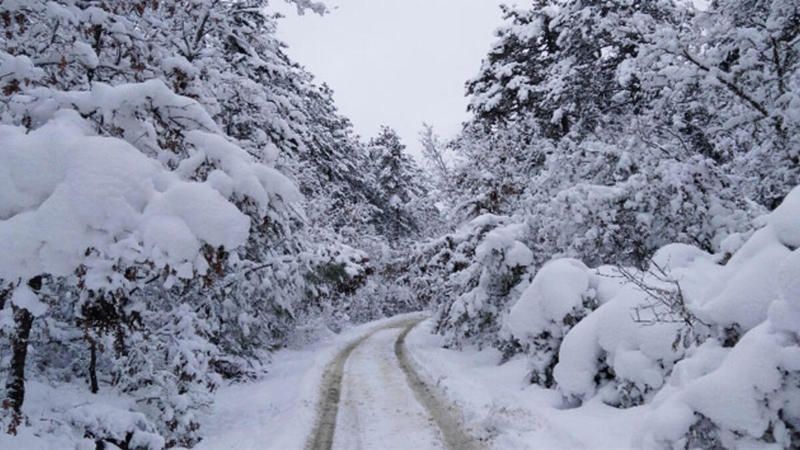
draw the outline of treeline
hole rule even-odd
[[[266,0],[195,1],[105,0],[32,1],[0,3],[0,321],[2,369],[7,379],[2,414],[3,432],[13,433],[32,425],[24,416],[25,380],[37,379],[49,384],[83,381],[91,392],[110,391],[134,400],[135,410],[111,412],[93,407],[53,413],[65,433],[122,448],[193,447],[202,437],[198,418],[222,381],[248,379],[264,372],[270,353],[316,325],[334,327],[417,307],[388,295],[380,277],[388,276],[384,263],[395,246],[424,232],[436,212],[419,207],[428,191],[395,133],[388,127],[370,142],[363,142],[333,104],[331,91],[287,57],[275,33],[277,21]],[[300,10],[325,11],[318,2],[292,0]]]
[[[439,167],[437,154],[453,154],[436,183],[444,204],[455,205],[446,213],[452,232],[419,245],[407,259],[405,283],[437,309],[436,328],[453,348],[471,345],[498,347],[508,359],[524,352],[531,361],[530,382],[561,391],[567,405],[577,405],[598,395],[610,405],[668,404],[643,440],[656,447],[724,448],[761,443],[797,444],[799,416],[790,398],[797,393],[792,362],[773,362],[777,383],[759,386],[753,363],[732,362],[753,349],[753,341],[764,337],[768,354],[796,348],[798,328],[768,325],[767,311],[782,301],[797,301],[788,281],[754,269],[768,260],[789,273],[797,273],[797,262],[786,258],[798,245],[790,237],[800,227],[796,205],[786,196],[800,181],[800,6],[791,0],[746,1],[716,0],[701,10],[690,2],[662,1],[535,0],[528,8],[505,8],[505,22],[478,75],[466,84],[473,116],[453,142],[424,139],[433,167]],[[692,401],[703,389],[686,385],[713,372],[717,395],[762,402],[731,421],[711,399]],[[736,370],[749,374],[738,384],[729,380]],[[674,372],[673,390],[663,388]],[[788,219],[776,226],[775,214]]]

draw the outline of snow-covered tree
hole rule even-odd
[[[661,19],[674,9],[671,2],[654,1],[648,2],[578,0],[565,2],[550,0],[538,0],[526,9],[502,8],[507,24],[497,32],[497,42],[485,60],[478,76],[469,82],[470,108],[476,115],[477,121],[490,126],[511,121],[535,119],[542,137],[559,138],[571,132],[581,135],[594,131],[599,126],[608,127],[625,112],[636,108],[640,97],[633,92],[638,88],[634,83],[622,84],[618,82],[619,71],[624,71],[626,61],[637,54],[643,38],[634,25],[644,17],[655,16]]]
[[[3,301],[16,325],[6,331],[14,344],[56,333],[71,336],[59,348],[86,360],[88,368],[64,361],[65,368],[88,378],[93,391],[105,371],[116,387],[150,406],[147,412],[168,445],[192,446],[200,437],[192,411],[206,403],[219,374],[232,377],[251,373],[268,358],[268,351],[284,343],[301,313],[315,311],[309,300],[321,291],[309,285],[310,274],[323,268],[328,257],[316,251],[297,205],[301,198],[295,185],[275,167],[299,180],[301,189],[328,210],[342,211],[342,220],[315,235],[335,242],[337,232],[360,219],[358,211],[368,208],[367,187],[357,188],[358,173],[366,171],[367,156],[332,103],[329,90],[314,85],[312,77],[285,57],[265,1],[200,2],[50,2],[6,2],[0,8],[5,27],[0,42],[0,80],[4,94],[0,104],[0,116],[7,129],[3,137],[3,188],[9,193],[2,217],[6,233],[20,233],[18,220],[33,220],[30,211],[47,214],[44,224],[85,223],[97,232],[88,236],[58,234],[55,228],[42,228],[37,239],[55,249],[38,257],[68,261],[56,267],[49,261],[24,274],[0,272],[5,297],[30,299],[29,308]],[[58,175],[23,180],[38,157],[53,159],[67,175],[85,179],[84,184],[57,185]],[[119,166],[82,161],[81,144],[94,152],[96,140],[139,162],[120,159]],[[23,372],[15,371],[9,379],[9,409],[19,418]],[[331,194],[313,184],[326,178],[336,181],[341,191]],[[35,304],[33,295],[12,295],[29,283],[43,300]],[[33,312],[42,303],[50,306],[44,320],[33,321]],[[24,346],[16,344],[16,369],[25,368]],[[25,248],[4,250],[6,257],[25,257]],[[347,277],[358,280],[365,268],[347,268]],[[27,245],[25,240],[5,236],[3,245]],[[317,2],[296,2],[300,8],[321,9]],[[300,177],[302,167],[311,167],[315,173]],[[41,150],[20,153],[19,145]],[[114,172],[127,163],[127,173]]]
[[[120,139],[95,135],[90,125],[73,111],[61,109],[41,126],[29,131],[22,127],[4,126],[2,159],[7,188],[18,195],[8,196],[3,205],[2,240],[4,248],[0,275],[5,282],[17,286],[5,311],[13,312],[15,327],[11,338],[26,341],[34,318],[47,312],[46,303],[36,297],[44,282],[63,277],[77,295],[66,297],[66,292],[55,292],[60,297],[80,302],[78,319],[93,329],[118,325],[113,322],[125,320],[115,314],[121,312],[130,317],[152,309],[136,293],[147,278],[161,279],[166,287],[213,275],[213,263],[203,254],[206,248],[233,249],[244,244],[250,231],[250,220],[212,182],[190,180],[177,172],[167,170],[158,162]],[[254,174],[262,169],[237,147],[231,147],[216,156]],[[13,412],[18,416],[23,399],[18,365],[8,383],[15,388],[7,392]],[[267,196],[268,178],[264,177],[255,188]],[[133,90],[123,86],[113,93],[123,97]],[[15,363],[25,365],[24,352]]]
[[[431,166],[431,171],[437,179],[440,189],[447,189],[450,183],[450,170],[445,159],[445,154],[447,145],[435,132],[432,126],[424,123],[419,135],[419,141],[422,146],[422,153],[426,160]]]
[[[467,85],[473,117],[453,144],[460,158],[451,171],[458,192],[448,215],[455,224],[485,212],[512,216],[529,230],[521,239],[534,253],[534,270],[554,256],[576,257],[592,265],[610,262],[645,267],[656,249],[671,242],[684,242],[715,253],[727,236],[748,228],[750,220],[774,202],[755,191],[779,179],[786,190],[797,166],[788,155],[798,146],[781,137],[790,120],[783,118],[791,108],[793,91],[787,87],[797,76],[792,7],[779,3],[723,5],[715,3],[703,12],[689,4],[668,2],[539,1],[527,9],[505,9],[507,25],[498,32],[498,42],[488,56],[478,76]],[[737,48],[746,34],[744,21],[760,17],[760,52],[752,66],[736,66],[743,75],[707,66]],[[762,102],[783,106],[766,116],[734,91],[764,93]],[[754,183],[754,169],[778,168],[770,183]],[[786,71],[766,76],[757,71],[774,62],[772,54]],[[737,150],[727,149],[736,138],[742,141]],[[783,20],[771,19],[779,10]],[[776,45],[769,44],[770,29]],[[738,110],[725,107],[734,101]],[[753,120],[743,120],[749,110]],[[727,18],[717,24],[716,16]]]
[[[412,206],[418,198],[422,197],[426,191],[421,181],[420,171],[411,157],[405,152],[405,148],[396,132],[391,128],[384,126],[378,135],[370,140],[368,151],[374,165],[374,184],[381,202],[382,211],[379,218],[379,227],[388,238],[395,241],[406,237],[418,231],[421,225]]]
[[[680,143],[692,152],[709,154],[725,164],[725,169],[742,178],[738,183],[749,197],[772,209],[798,181],[797,105],[800,44],[797,39],[800,34],[798,5],[791,1],[713,1],[706,10],[692,10],[684,13],[684,20],[677,22],[654,22],[643,28],[647,43],[642,49],[634,70],[643,88],[657,94],[651,120],[670,129],[666,131],[681,136]]]

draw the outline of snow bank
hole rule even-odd
[[[442,348],[443,338],[432,334],[432,321],[427,321],[416,327],[408,336],[406,343],[416,371],[448,401],[463,419],[465,427],[485,442],[487,448],[500,449],[630,449],[633,434],[642,421],[641,408],[622,410],[597,402],[588,404],[580,408],[563,409],[557,392],[529,384],[520,379],[520,373],[526,370],[527,360],[517,357],[502,365],[497,364],[503,356],[495,349],[458,351]]]
[[[713,443],[728,448],[759,447],[772,440],[777,448],[790,448],[794,440],[800,413],[796,384],[798,380],[797,372],[800,367],[800,348],[789,335],[773,332],[768,324],[762,324],[746,334],[715,369],[684,384],[653,404],[657,408],[648,416],[641,441],[646,448],[662,448],[665,444],[681,446],[708,447]],[[692,359],[702,359],[703,354],[695,354]]]
[[[691,304],[693,300],[692,294],[703,290],[688,274],[712,264],[710,255],[689,246],[674,245],[663,248],[656,255],[649,271],[641,272],[630,269],[623,269],[607,275],[616,278],[621,285],[613,289],[604,288],[598,302],[600,306],[568,332],[559,350],[558,363],[554,370],[554,378],[560,392],[567,398],[580,403],[588,400],[599,393],[605,402],[617,406],[628,407],[641,404],[652,398],[663,386],[674,365],[683,358],[691,344],[691,323],[685,322],[681,312],[670,308],[673,301],[676,308],[680,307],[680,302]],[[710,273],[705,270],[703,278]]]
[[[663,386],[665,374],[682,355],[681,351],[673,346],[680,329],[680,323],[652,323],[645,326],[632,318],[637,308],[648,300],[642,292],[629,285],[618,292],[613,299],[603,304],[574,327],[566,336],[559,352],[559,361],[554,370],[554,375],[559,391],[568,398],[580,401],[588,400],[601,388],[608,386],[602,395],[607,403],[622,406],[630,406],[640,404],[655,390]],[[649,316],[641,319],[649,321]]]
[[[559,362],[553,373],[559,390],[568,398],[584,402],[600,392],[605,402],[621,406],[635,405],[650,401],[666,383],[677,363],[695,357],[694,346],[712,337],[733,343],[744,333],[759,326],[767,319],[768,313],[779,293],[781,271],[775,271],[775,264],[786,260],[792,252],[783,242],[792,240],[792,230],[796,229],[799,215],[793,214],[793,195],[787,196],[787,202],[766,219],[767,225],[755,233],[741,246],[724,266],[717,263],[718,257],[684,244],[669,244],[653,255],[649,270],[642,272],[625,268],[624,286],[608,298],[600,298],[601,307],[575,326],[566,336],[559,352]]]
[[[766,319],[768,307],[777,294],[777,285],[776,274],[773,265],[787,257],[791,251],[779,242],[777,234],[771,226],[767,226],[754,234],[732,257],[718,278],[711,280],[710,297],[697,311],[698,315],[706,321],[726,327],[736,327],[745,331],[754,327]]]
[[[784,245],[793,249],[800,247],[800,227],[798,223],[800,216],[800,187],[796,187],[788,194],[780,206],[768,216],[767,221],[769,225],[774,231],[779,241]]]
[[[670,446],[744,448],[787,448],[796,446],[800,436],[800,351],[800,253],[796,248],[800,231],[800,189],[795,188],[787,197],[783,204],[766,218],[765,226],[754,234],[731,259],[715,286],[723,291],[701,309],[722,326],[736,325],[744,334],[729,350],[692,352],[680,365],[681,371],[674,371],[670,381],[670,387],[659,394],[638,439],[640,446],[651,448]],[[703,346],[714,345],[712,340]]]
[[[712,255],[686,244],[668,244],[655,253],[647,270],[606,266],[590,270],[579,261],[568,259],[555,260],[542,267],[504,320],[505,330],[524,347],[531,370],[530,381],[545,387],[555,387],[569,405],[589,405],[599,401],[622,409],[642,404],[647,417],[631,446],[647,448],[683,447],[692,448],[790,447],[800,442],[800,285],[800,187],[791,192],[781,206],[761,220],[762,227],[751,234],[731,236],[720,254]]]
[[[693,246],[680,243],[673,243],[665,246],[656,251],[651,259],[651,264],[665,270],[673,270],[687,268],[700,261],[706,261],[711,259],[711,255]]]

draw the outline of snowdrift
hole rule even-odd
[[[542,267],[505,318],[503,326],[510,337],[521,344],[528,355],[531,382],[558,389],[568,405],[579,405],[595,398],[619,408],[646,405],[647,417],[634,445],[643,448],[788,448],[800,443],[800,252],[800,187],[793,190],[775,211],[758,219],[756,231],[727,239],[720,254],[712,255],[686,244],[668,244],[654,255],[647,270],[605,266],[593,270],[574,259],[557,259]]]

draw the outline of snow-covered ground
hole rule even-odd
[[[218,391],[213,412],[204,419],[205,438],[197,448],[202,450],[243,449],[303,449],[313,430],[324,372],[337,355],[353,342],[378,330],[356,347],[346,364],[333,449],[374,448],[409,448],[430,449],[443,448],[441,435],[424,407],[418,403],[395,356],[394,346],[403,328],[391,327],[410,316],[401,316],[360,326],[303,348],[277,352],[269,375],[259,382],[225,387]],[[617,449],[632,448],[632,435],[642,418],[641,407],[622,410],[594,401],[575,409],[560,409],[561,399],[556,392],[525,383],[526,361],[522,357],[499,366],[500,354],[496,351],[456,351],[441,348],[441,337],[430,334],[431,321],[424,321],[409,334],[406,343],[416,369],[426,381],[432,382],[463,418],[466,428],[493,449]]]
[[[103,390],[97,394],[90,394],[87,386],[75,384],[62,384],[50,385],[29,379],[26,390],[26,401],[23,409],[31,426],[19,428],[16,436],[0,432],[0,449],[51,450],[70,449],[74,448],[92,450],[96,448],[94,442],[76,434],[75,430],[85,425],[95,429],[139,429],[136,419],[145,417],[141,414],[126,412],[135,407],[132,399],[107,392]],[[163,442],[157,435],[147,435],[141,433],[137,436],[142,439],[152,439]]]
[[[621,449],[632,448],[633,432],[642,418],[641,407],[622,410],[608,406],[599,401],[593,401],[576,409],[561,409],[561,396],[557,392],[526,383],[527,361],[521,357],[499,366],[501,355],[497,350],[470,350],[458,351],[442,348],[442,338],[430,333],[432,321],[425,321],[408,335],[407,344],[419,371],[437,386],[462,413],[467,426],[482,437],[494,449]]]
[[[303,449],[314,428],[324,372],[337,355],[349,345],[374,331],[408,319],[412,314],[377,321],[355,327],[337,335],[332,335],[302,348],[282,350],[275,354],[270,372],[259,382],[228,386],[220,389],[216,394],[213,410],[204,420],[202,424],[206,437],[196,448],[200,450],[222,450],[234,448],[238,450],[289,449]],[[354,394],[345,392],[345,398]],[[376,379],[381,374],[375,372]]]
[[[339,334],[311,337],[306,345],[276,352],[267,374],[258,381],[224,386],[216,391],[212,409],[204,415],[201,426],[205,437],[195,448],[199,450],[228,450],[303,449],[315,425],[323,374],[332,360],[349,345],[376,330],[420,316],[411,313],[354,327]],[[134,399],[103,389],[97,394],[91,394],[85,385],[74,383],[51,386],[29,379],[24,411],[32,427],[21,427],[18,436],[0,433],[0,449],[50,450],[71,449],[95,449],[95,441],[76,434],[77,424],[93,429],[118,430],[136,430],[140,439],[160,439],[157,434],[149,435],[141,431],[146,420],[136,424],[137,413],[129,412],[136,409]]]

